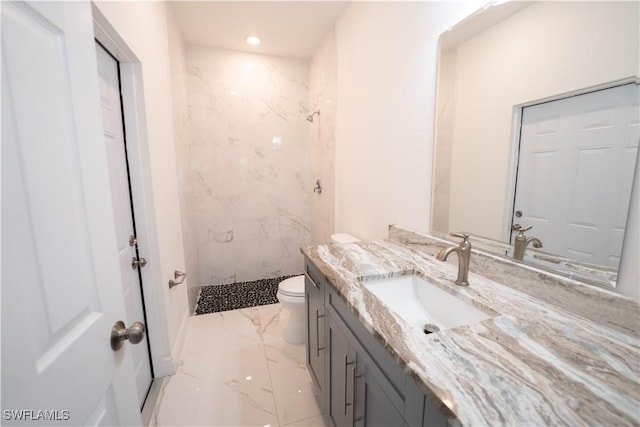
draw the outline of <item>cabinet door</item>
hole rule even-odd
[[[353,395],[353,384],[351,380],[353,377],[354,359],[354,354],[350,348],[349,341],[342,326],[338,322],[334,316],[330,316],[328,322],[327,337],[327,341],[329,356],[328,397],[328,416],[336,427],[353,426]]]
[[[356,354],[352,375],[353,393],[355,400],[353,411],[355,425],[368,427],[377,426],[383,427],[404,426],[404,421],[402,414],[404,403],[401,397],[390,382],[357,339],[353,336],[350,346]]]
[[[319,390],[321,398],[321,406],[323,402],[325,383],[325,353],[325,321],[324,293],[323,285],[315,280],[309,274],[305,274],[306,314],[307,344],[306,348],[307,358],[307,364],[312,377]]]
[[[361,365],[364,364],[363,373],[359,373],[354,379],[355,395],[357,396],[354,410],[356,417],[357,425],[363,425],[367,427],[372,427],[376,426],[385,427],[404,426],[404,420],[402,416],[395,406],[371,368],[371,367],[365,364],[358,353],[358,359]]]

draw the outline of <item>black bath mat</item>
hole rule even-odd
[[[257,306],[277,303],[276,293],[280,282],[295,275],[279,277],[254,281],[220,285],[215,285],[203,286],[201,292],[197,305],[196,311],[196,315],[212,313],[237,309]]]

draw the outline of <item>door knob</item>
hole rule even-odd
[[[117,321],[112,328],[110,340],[111,348],[115,351],[119,350],[122,346],[124,341],[128,340],[133,344],[137,344],[143,340],[146,330],[145,325],[141,322],[135,322],[127,329],[123,321]]]
[[[132,270],[133,269],[140,268],[144,267],[147,263],[146,259],[141,257],[140,259],[133,257],[131,263]]]

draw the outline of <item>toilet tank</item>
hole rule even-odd
[[[344,243],[357,242],[361,241],[361,240],[354,236],[350,234],[346,233],[337,233],[331,235],[331,239],[332,243]]]

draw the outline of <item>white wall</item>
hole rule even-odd
[[[303,260],[299,248],[310,243],[311,172],[309,137],[311,124],[304,119],[308,114],[308,61],[289,59],[218,49],[187,46],[190,173],[194,194],[194,203],[187,208],[194,211],[197,223],[202,284],[220,284],[256,280],[303,272]]]
[[[322,194],[312,193],[311,224],[311,244],[324,244],[330,242],[330,236],[334,233],[335,227],[335,150],[337,99],[337,70],[334,32],[333,27],[314,54],[310,62],[310,111],[320,110],[320,115],[314,117],[313,123],[309,125],[311,149],[312,178],[314,183],[320,178],[322,190]]]
[[[336,43],[338,67],[338,104],[336,139],[336,231],[349,232],[366,239],[386,237],[388,224],[399,224],[418,231],[429,232],[429,227],[437,41],[440,33],[476,9],[481,2],[354,2],[346,9],[336,25]]]
[[[97,7],[140,61],[144,94],[145,116],[140,118],[146,123],[147,138],[143,148],[145,161],[142,166],[151,182],[150,193],[144,202],[152,201],[152,205],[145,207],[154,215],[150,220],[156,229],[151,231],[157,238],[156,247],[150,249],[153,254],[145,268],[157,271],[158,282],[152,284],[160,297],[149,303],[162,304],[166,315],[166,330],[160,334],[168,337],[168,344],[164,349],[164,354],[153,353],[153,358],[169,361],[179,344],[176,340],[180,329],[186,322],[187,309],[186,288],[182,286],[169,290],[167,281],[173,277],[174,270],[185,270],[176,172],[176,165],[172,111],[172,101],[169,70],[168,43],[165,2],[117,2],[105,1],[96,3]],[[154,362],[156,375],[170,374]]]
[[[502,241],[511,218],[505,218],[513,186],[510,167],[516,148],[512,142],[513,106],[640,74],[638,23],[638,2],[539,2],[527,8],[458,46],[456,57],[453,140],[451,176],[450,230],[469,230],[477,234]]]
[[[195,196],[191,175],[188,134],[188,103],[186,57],[186,51],[182,36],[170,4],[167,10],[167,22],[171,84],[172,92],[173,122],[175,137],[175,144],[180,204],[180,210],[182,221],[182,232],[187,278],[186,282],[189,312],[194,313],[197,302],[197,298],[202,284],[200,277],[200,263],[195,212],[188,208],[194,204]]]

